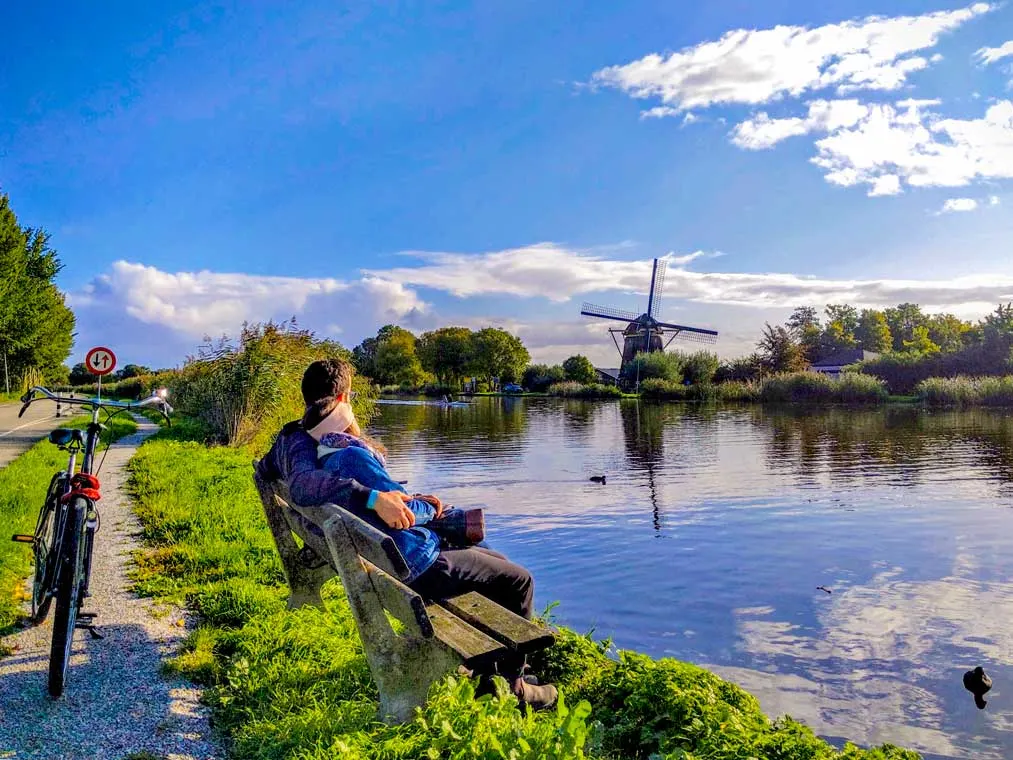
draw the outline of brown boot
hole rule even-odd
[[[521,708],[528,704],[535,711],[551,708],[556,703],[558,696],[557,690],[552,684],[539,685],[530,683],[524,677],[518,677],[513,681],[512,690],[518,700]]]

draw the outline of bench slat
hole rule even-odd
[[[356,549],[360,555],[401,582],[410,576],[410,572],[404,559],[392,538],[347,510],[341,510],[342,518]]]
[[[456,652],[468,667],[492,661],[508,652],[505,646],[464,622],[438,604],[429,604],[426,609],[436,637]]]
[[[554,635],[550,628],[529,621],[476,592],[469,592],[462,595],[442,600],[441,603],[445,608],[484,633],[503,643],[512,650],[521,654],[542,650],[554,642]]]
[[[434,635],[433,625],[427,613],[426,606],[421,596],[408,587],[379,568],[367,559],[359,558],[384,608],[396,618],[407,625],[416,624],[422,636],[428,639]]]

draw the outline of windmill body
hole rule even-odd
[[[651,353],[663,351],[678,337],[698,342],[713,343],[719,334],[715,331],[659,321],[658,316],[665,278],[666,260],[654,259],[647,311],[641,314],[612,307],[606,307],[585,303],[580,311],[583,316],[626,322],[626,328],[608,328],[621,356],[621,374],[625,375],[626,366],[640,353]],[[620,335],[622,339],[621,346],[619,340]]]

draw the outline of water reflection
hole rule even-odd
[[[1013,417],[984,411],[930,414],[906,407],[877,410],[719,409],[644,403],[507,399],[483,401],[468,410],[384,409],[376,430],[392,448],[391,464],[462,504],[486,504],[493,543],[530,567],[538,580],[538,604],[559,600],[561,622],[614,638],[620,646],[707,664],[757,694],[769,714],[791,713],[825,735],[867,744],[888,741],[920,749],[928,757],[1003,758],[1013,751],[1013,581]],[[995,679],[986,710],[977,710],[962,683],[963,673],[980,664]],[[608,486],[588,483],[589,474],[608,473]]]

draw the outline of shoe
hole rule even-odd
[[[540,685],[529,683],[525,677],[519,677],[514,681],[512,691],[518,699],[521,709],[526,705],[537,711],[550,708],[556,703],[558,696],[557,690],[552,684]]]

